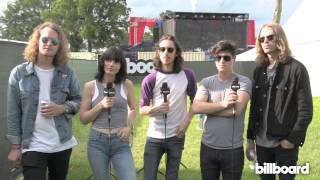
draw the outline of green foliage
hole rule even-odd
[[[130,9],[127,6],[126,0],[18,0],[11,4],[8,4],[7,8],[4,12],[4,16],[0,18],[1,27],[0,28],[2,38],[27,41],[33,30],[37,25],[45,21],[51,21],[60,25],[70,42],[72,51],[78,51],[85,47],[85,42],[87,45],[88,51],[92,52],[92,48],[96,49],[119,45],[124,38],[129,24],[128,19]]]
[[[124,32],[126,32],[128,27],[128,20],[129,10],[125,0],[79,0],[79,12],[84,19],[83,25],[80,31],[81,36],[85,38],[88,42],[88,48],[90,52],[91,47],[98,48],[103,48],[107,46],[114,45],[119,45],[121,40],[124,36]]]
[[[144,41],[153,41],[153,34],[151,30],[150,32],[145,32],[144,34],[144,38],[143,36]]]
[[[52,5],[52,7],[51,11],[46,11],[42,13],[42,16],[45,21],[50,21],[55,22],[61,26],[71,45],[71,51],[77,52],[84,48],[83,39],[80,35],[81,21],[81,19],[79,19],[78,6],[78,0],[55,0]]]
[[[1,30],[2,38],[9,39],[19,40],[23,41],[27,41],[32,32],[35,27],[42,22],[41,15],[40,17],[40,12],[48,9],[51,1],[34,0],[15,0],[13,4],[8,4],[7,8],[4,12],[4,16],[0,18],[0,22],[2,26]]]

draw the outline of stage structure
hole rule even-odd
[[[241,48],[246,49],[249,44],[254,44],[254,22],[251,20],[249,20],[249,14],[245,13],[201,13],[181,12],[177,12],[167,11],[161,16],[162,22],[162,33],[160,30],[160,34],[173,34],[182,45],[184,50],[191,51],[196,49],[207,50],[215,43],[223,39],[231,40],[235,41],[238,47]]]

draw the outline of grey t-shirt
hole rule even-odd
[[[267,100],[264,112],[263,121],[263,122],[261,125],[256,137],[256,144],[260,146],[268,148],[272,148],[276,147],[280,144],[279,139],[280,138],[276,138],[268,136],[267,135],[267,123],[268,119],[269,105],[271,94],[271,90],[273,85],[275,74],[276,73],[275,69],[278,63],[271,69],[267,69],[267,74],[269,86],[267,94],[264,96],[267,96]]]
[[[219,149],[232,149],[232,140],[233,122],[234,120],[234,125],[233,148],[243,147],[243,134],[244,128],[245,108],[240,116],[236,117],[235,122],[233,117],[222,117],[209,114],[206,121],[205,120],[204,130],[202,138],[202,143],[212,148]],[[229,90],[231,90],[231,85],[234,78],[230,80],[223,81],[219,80],[217,74],[206,78],[201,81],[197,92],[208,96],[208,102],[218,102],[223,101]],[[250,79],[244,76],[236,74],[234,77],[236,76],[239,78],[240,88],[238,91],[246,91],[251,97],[251,88],[252,84]]]

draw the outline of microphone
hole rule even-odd
[[[112,82],[108,82],[107,85],[106,89],[105,87],[104,90],[104,96],[107,97],[114,97],[115,95],[115,89],[113,88],[113,84]],[[110,117],[111,112],[111,108],[108,108],[108,113]]]
[[[231,89],[236,92],[238,92],[236,91],[240,89],[239,78],[237,77],[235,77],[231,85]],[[235,115],[235,103],[233,106],[233,115]]]
[[[113,87],[113,83],[112,82],[108,82],[107,85],[106,89],[105,87],[104,90],[104,96],[107,97],[114,97],[115,95],[115,89]]]
[[[162,85],[161,89],[160,87],[161,94],[163,94],[164,100],[164,102],[168,102],[167,97],[169,93],[170,95],[170,88],[168,86],[167,82],[163,82]],[[167,117],[167,114],[164,114],[165,118]]]
[[[236,91],[240,89],[239,78],[237,77],[235,77],[231,85],[231,89],[236,92],[238,92]]]
[[[162,85],[161,89],[159,90],[161,90],[161,94],[163,94],[164,98],[164,102],[168,102],[167,97],[168,94],[170,94],[170,88],[168,86],[167,82],[163,82]]]

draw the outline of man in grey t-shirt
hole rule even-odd
[[[214,179],[218,180],[221,172],[224,180],[240,180],[241,178],[244,161],[243,140],[244,122],[246,106],[250,98],[251,90],[251,82],[247,77],[233,73],[233,65],[235,62],[235,52],[236,48],[232,41],[220,41],[213,47],[212,52],[215,58],[215,62],[218,74],[205,78],[201,81],[193,103],[192,108],[195,113],[205,113],[208,117],[204,126],[204,131],[201,142],[200,161],[202,180],[210,180]],[[231,88],[232,84],[241,85],[238,90]]]

